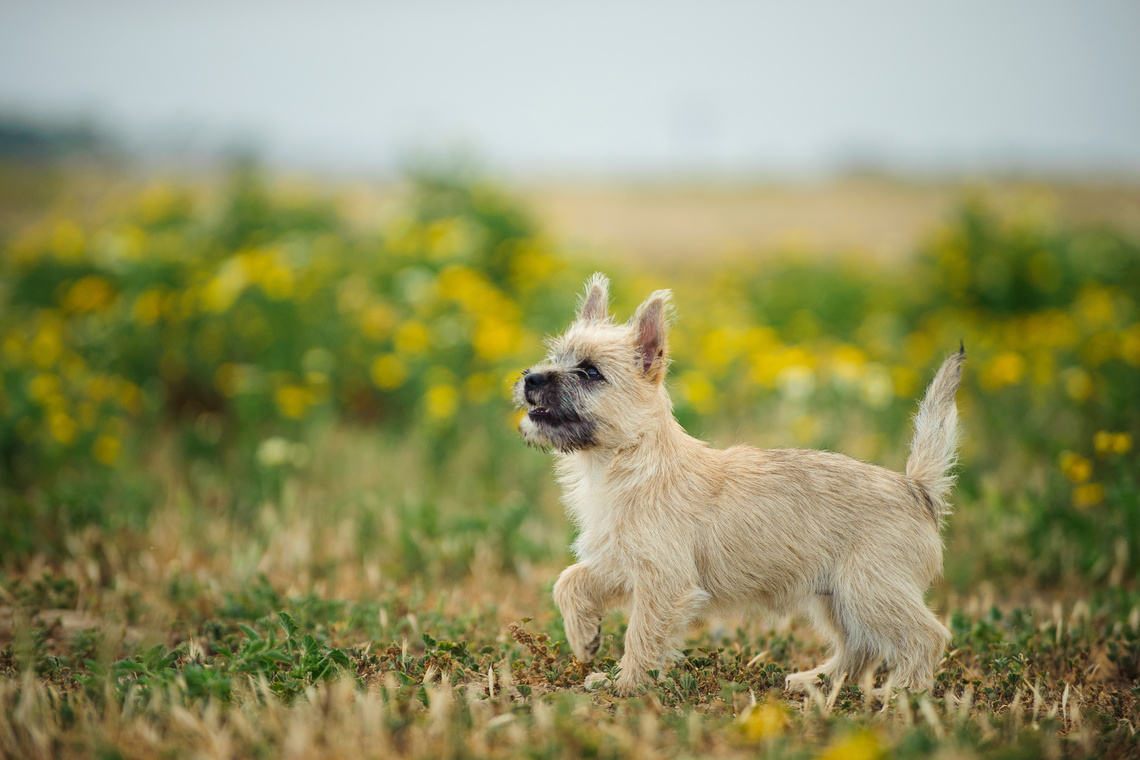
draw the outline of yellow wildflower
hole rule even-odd
[[[740,716],[738,724],[739,729],[744,736],[752,740],[770,739],[779,736],[785,732],[788,726],[788,716],[786,711],[777,700],[767,699],[761,703],[752,706]]]
[[[209,312],[220,313],[227,311],[242,293],[249,281],[241,254],[230,258],[222,264],[217,273],[207,284],[201,293],[202,306]]]
[[[125,380],[120,380],[118,395],[119,402],[123,409],[132,414],[138,414],[142,407],[143,397],[142,391],[137,385]]]
[[[52,247],[57,257],[64,260],[72,260],[80,257],[85,246],[85,236],[83,231],[76,222],[69,220],[62,220],[56,224],[52,232]]]
[[[1105,490],[1103,485],[1099,483],[1087,483],[1073,488],[1072,499],[1073,506],[1078,509],[1086,509],[1099,503],[1105,499]]]
[[[445,260],[467,256],[472,251],[475,238],[474,234],[469,225],[461,216],[433,222],[425,232],[428,256],[437,260]]]
[[[310,407],[315,401],[314,395],[310,389],[304,386],[290,384],[283,386],[276,391],[275,399],[279,412],[284,416],[291,419],[300,419],[304,417]]]
[[[62,301],[62,305],[65,311],[78,313],[95,312],[105,307],[114,300],[115,292],[111,284],[103,278],[94,275],[90,275],[80,279],[68,288]]]
[[[409,320],[401,325],[397,330],[394,341],[396,349],[401,353],[408,354],[420,353],[427,348],[429,336],[427,326],[415,320]]]
[[[61,411],[56,411],[51,414],[48,421],[49,431],[51,435],[55,440],[64,445],[69,445],[74,441],[77,430],[77,426],[74,420],[68,415]]]
[[[996,356],[983,366],[979,381],[985,389],[995,390],[1005,386],[1019,383],[1025,371],[1025,362],[1021,355],[1011,351],[1007,351]]]
[[[1132,436],[1128,433],[1115,433],[1103,430],[1096,433],[1094,437],[1094,447],[1097,454],[1103,456],[1110,454],[1124,454],[1131,450],[1132,446]]]
[[[477,354],[480,358],[492,361],[508,355],[517,348],[521,334],[518,326],[494,317],[484,317],[479,320],[473,338],[473,344]]]
[[[137,296],[132,307],[132,317],[135,322],[143,326],[150,326],[157,322],[162,315],[164,299],[162,291],[156,288],[151,288]]]
[[[380,340],[389,334],[396,319],[396,315],[393,309],[386,304],[375,304],[365,308],[360,317],[361,330],[365,336],[375,340]]]
[[[874,733],[864,730],[852,734],[840,740],[834,742],[819,756],[817,760],[876,760],[884,756],[885,751]]]
[[[62,323],[52,320],[43,325],[32,340],[30,347],[30,353],[34,363],[42,369],[50,367],[58,360],[63,350],[62,329]]]
[[[370,375],[373,382],[377,387],[383,390],[392,390],[398,388],[404,384],[408,376],[407,367],[399,357],[393,354],[387,354],[377,357],[372,364],[370,371]]]
[[[1115,324],[1117,313],[1113,292],[1108,288],[1101,286],[1089,286],[1078,296],[1075,306],[1079,316],[1090,328],[1105,327]]]
[[[457,412],[459,401],[459,393],[453,385],[440,383],[430,387],[424,397],[424,407],[428,417],[433,420],[445,420],[451,418]]]
[[[1134,366],[1140,366],[1140,324],[1135,324],[1122,333],[1120,355],[1125,361]]]
[[[681,395],[694,409],[703,414],[712,413],[716,408],[716,390],[705,374],[698,370],[691,370],[682,374],[678,381],[678,389]]]
[[[293,272],[287,267],[275,262],[262,274],[259,280],[259,285],[269,298],[276,300],[284,300],[290,297],[294,291],[294,279]]]
[[[92,447],[92,453],[95,459],[104,465],[111,466],[117,461],[120,450],[120,441],[115,437],[108,435],[101,435],[95,441]]]
[[[62,384],[58,376],[48,373],[38,373],[27,383],[27,392],[30,398],[47,407],[49,399],[58,396],[62,393]]]
[[[1073,452],[1064,452],[1060,459],[1060,468],[1064,475],[1072,482],[1076,484],[1083,483],[1091,477],[1092,471],[1092,462],[1089,460]]]

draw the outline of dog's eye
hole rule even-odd
[[[597,368],[591,364],[586,364],[578,368],[578,371],[588,380],[594,381],[599,380],[604,380],[603,376]]]

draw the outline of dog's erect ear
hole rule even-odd
[[[588,322],[603,321],[608,317],[609,282],[605,275],[596,272],[586,284],[586,294],[580,310],[578,320]]]
[[[671,300],[671,292],[667,290],[659,290],[650,295],[639,307],[632,320],[634,325],[637,343],[637,352],[642,370],[650,381],[658,383],[664,379],[667,367],[667,331],[668,313]]]

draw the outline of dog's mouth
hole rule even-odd
[[[552,410],[548,407],[535,405],[530,408],[527,415],[530,420],[537,423],[543,423],[549,425],[559,425],[581,421],[577,415],[563,413],[558,410]]]

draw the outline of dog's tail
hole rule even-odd
[[[961,375],[961,367],[966,357],[964,344],[958,352],[947,358],[937,373],[920,405],[914,420],[915,431],[906,465],[906,477],[925,492],[934,502],[933,511],[943,514],[949,513],[947,498],[956,480],[952,470],[957,462],[958,436],[958,417],[955,398]]]

